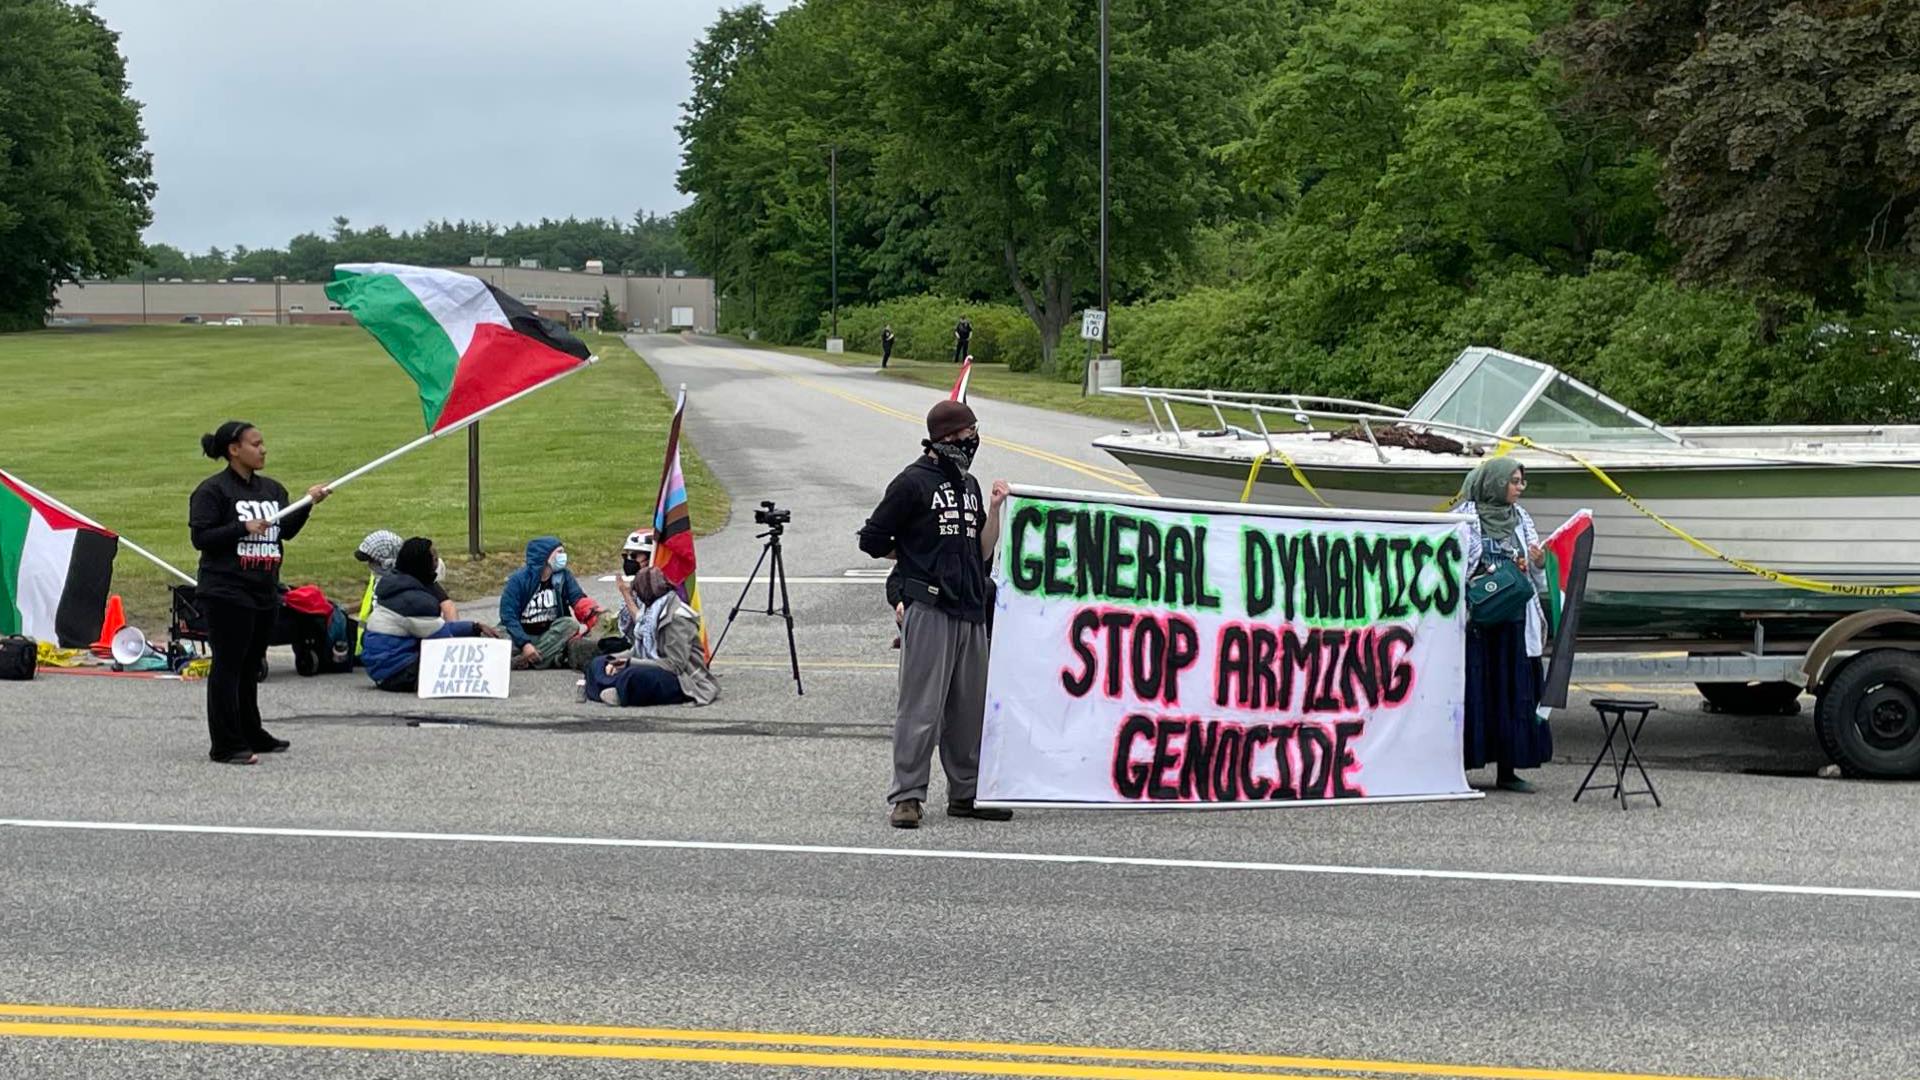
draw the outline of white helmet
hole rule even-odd
[[[651,531],[636,530],[629,534],[623,547],[623,552],[642,552],[651,553],[655,548],[655,541]]]

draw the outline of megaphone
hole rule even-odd
[[[131,667],[153,652],[144,633],[138,627],[127,625],[119,629],[111,638],[111,655],[116,664],[121,668]]]

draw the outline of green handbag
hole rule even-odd
[[[1527,604],[1535,595],[1532,584],[1513,559],[1496,547],[1483,562],[1480,572],[1469,577],[1466,587],[1469,622],[1477,624],[1504,624],[1523,620]]]

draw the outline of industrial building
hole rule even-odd
[[[323,283],[284,281],[181,281],[177,280],[99,281],[65,284],[59,289],[50,322],[57,325],[222,322],[237,319],[247,324],[351,324],[352,318],[326,298]],[[481,278],[547,317],[578,328],[598,316],[604,294],[613,300],[622,322],[637,329],[713,331],[717,319],[713,279],[701,277],[605,274],[593,260],[585,270],[549,269],[526,263],[508,266],[498,259],[475,259],[475,265],[447,268]]]

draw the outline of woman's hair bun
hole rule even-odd
[[[219,460],[225,458],[225,447],[220,445],[215,434],[208,433],[201,436],[201,446],[204,454],[209,458]]]
[[[230,420],[221,425],[215,432],[203,435],[201,439],[201,446],[206,456],[214,460],[223,461],[227,459],[227,448],[233,443],[239,441],[246,431],[253,427],[248,421]]]

